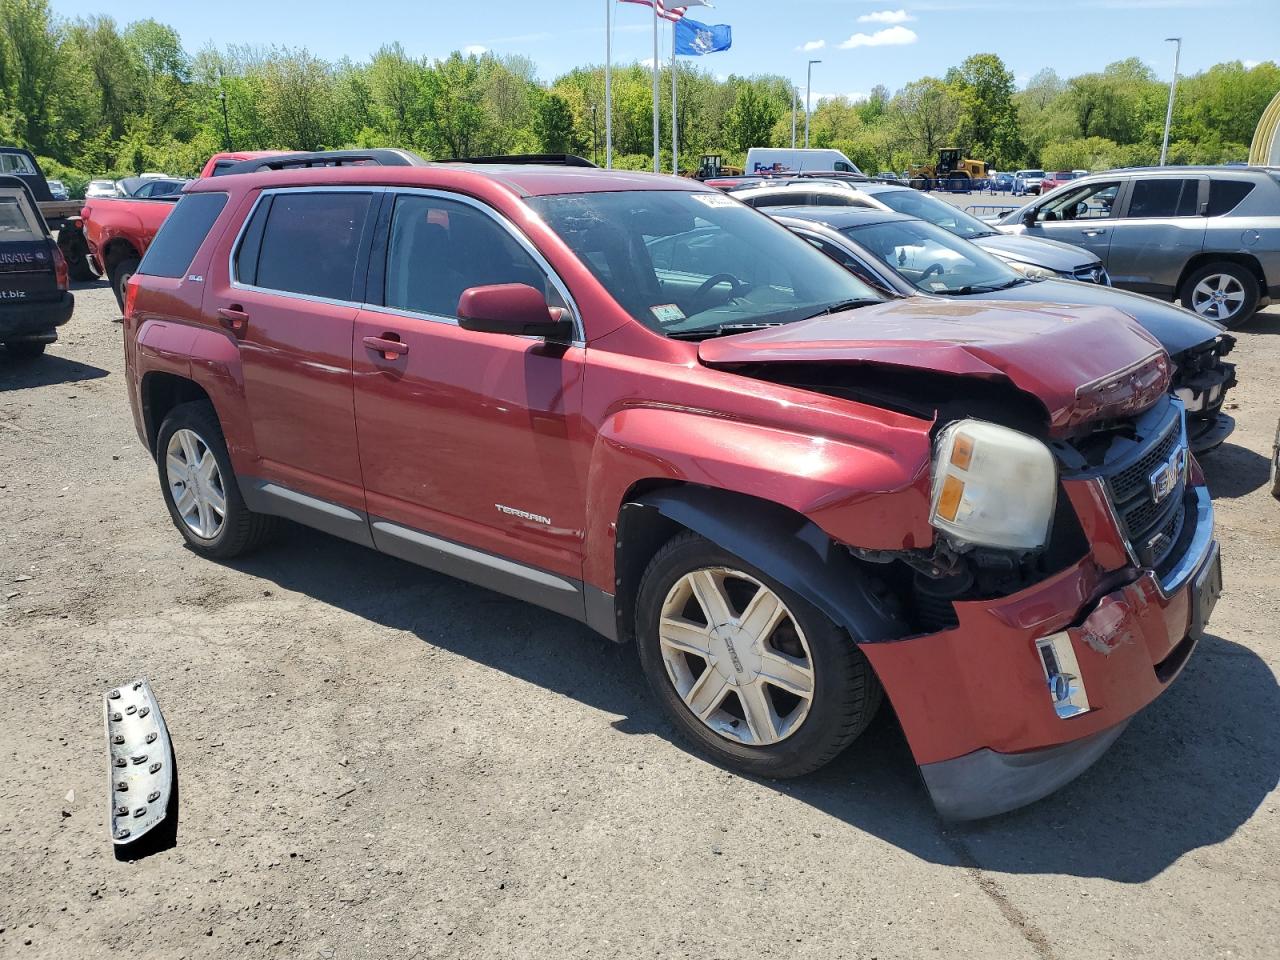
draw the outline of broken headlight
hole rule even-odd
[[[1041,441],[1020,432],[981,420],[965,419],[943,428],[937,440],[933,474],[930,524],[960,544],[1026,551],[1036,550],[1046,544],[1055,507],[1057,488],[1057,466],[1053,454]]]

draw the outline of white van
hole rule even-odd
[[[746,175],[766,173],[795,173],[811,171],[861,173],[860,169],[839,150],[829,149],[749,148],[744,171]]]

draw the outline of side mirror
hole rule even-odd
[[[573,339],[573,326],[562,308],[549,307],[543,293],[526,284],[513,283],[472,287],[464,290],[459,299],[457,313],[460,328],[472,331],[517,336],[532,336],[566,344]]]
[[[1031,227],[1035,225],[1037,218],[1037,210],[1033,207],[1023,211],[1020,219],[1024,226]]]

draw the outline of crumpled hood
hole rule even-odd
[[[1225,328],[1177,305],[1104,285],[1061,279],[1046,279],[1041,281],[1025,283],[1003,290],[973,295],[972,299],[993,300],[1024,303],[1042,301],[1054,304],[1076,304],[1090,306],[1113,307],[1133,317],[1173,356],[1218,338]]]
[[[1070,273],[1080,268],[1101,263],[1100,259],[1093,253],[1080,247],[1047,238],[999,233],[989,236],[975,238],[973,242],[994,255],[1007,259],[1038,266],[1058,272]]]
[[[1168,388],[1167,365],[1159,343],[1125,314],[1108,307],[1079,307],[905,298],[752,332],[705,340],[699,344],[699,360],[712,367],[779,362],[796,363],[871,364],[991,379],[1005,379],[1042,402],[1049,414],[1051,431],[1060,433],[1092,416],[1097,409],[1100,383],[1107,383],[1101,393],[1114,414],[1143,410]],[[1149,369],[1140,383],[1127,375],[1159,357],[1165,371],[1156,385]]]

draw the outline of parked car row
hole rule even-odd
[[[1222,586],[1212,504],[1190,449],[1188,401],[1215,423],[1231,378],[1220,328],[1168,307],[1168,342],[1191,330],[1174,363],[1155,335],[1105,297],[1137,301],[1102,284],[1032,278],[949,231],[877,204],[770,209],[785,225],[702,183],[645,174],[585,170],[583,161],[425,163],[409,154],[373,151],[362,166],[328,166],[323,155],[243,163],[187,186],[125,286],[126,379],[139,437],[156,459],[161,494],[176,528],[196,553],[226,559],[262,545],[281,516],[558,611],[617,641],[635,642],[655,696],[680,732],[720,763],[762,777],[794,776],[824,765],[860,734],[887,696],[938,810],[953,818],[986,816],[1026,804],[1068,782],[1102,755],[1136,712],[1164,691],[1191,657]],[[1184,379],[1200,343],[1218,387]],[[1047,289],[1067,304],[1000,298],[1021,288]]]

